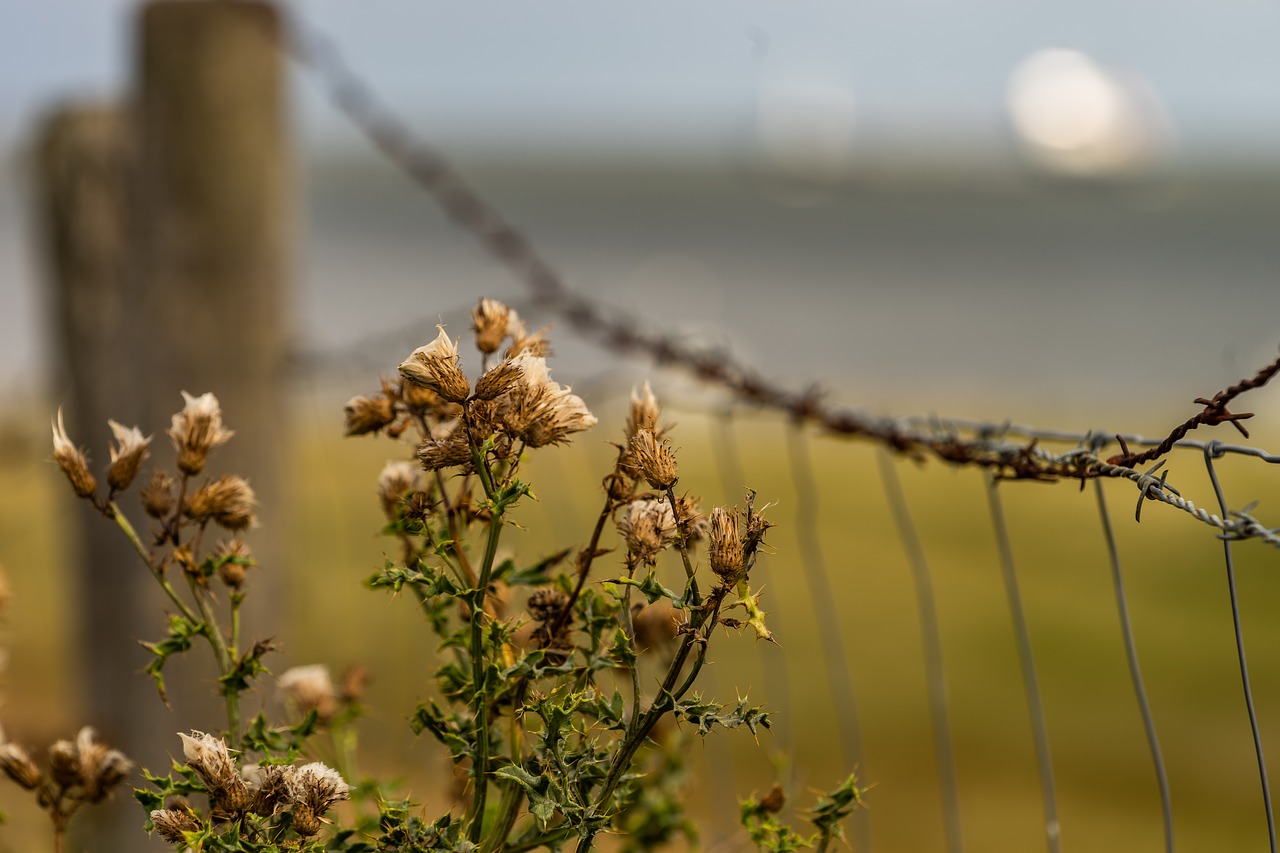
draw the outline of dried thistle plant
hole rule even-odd
[[[377,474],[377,500],[400,555],[367,580],[369,588],[411,592],[444,650],[435,677],[438,696],[413,710],[410,727],[439,741],[461,779],[460,807],[429,819],[357,772],[355,727],[368,671],[354,667],[336,684],[323,664],[294,667],[276,678],[286,719],[242,719],[239,697],[258,686],[270,641],[243,642],[238,619],[256,560],[238,534],[256,522],[256,499],[248,482],[233,474],[205,476],[212,452],[232,437],[213,394],[187,395],[167,432],[177,452],[176,467],[151,471],[138,495],[151,529],[142,537],[116,501],[139,479],[150,441],[137,429],[110,423],[114,439],[104,495],[84,453],[54,421],[54,458],[77,496],[91,503],[126,535],[171,604],[167,636],[147,646],[155,656],[147,669],[164,697],[164,664],[203,641],[217,663],[227,728],[181,735],[183,761],[135,794],[148,811],[148,828],[179,849],[218,851],[440,851],[482,853],[575,845],[589,851],[601,832],[627,834],[629,850],[652,850],[695,832],[683,812],[683,738],[726,728],[768,729],[770,715],[744,698],[724,706],[695,691],[718,626],[772,640],[752,577],[769,525],[749,492],[744,506],[702,510],[696,497],[675,494],[680,465],[651,387],[633,390],[624,443],[602,481],[599,512],[583,543],[527,562],[498,556],[530,487],[521,471],[541,447],[566,443],[598,424],[586,401],[550,377],[546,329],[530,334],[514,310],[486,298],[472,312],[479,368],[468,375],[457,342],[443,329],[399,364],[398,378],[344,406],[347,436],[386,436],[404,451]],[[760,847],[779,851],[815,843],[825,848],[861,793],[849,779],[812,840],[786,833],[766,801],[742,817]],[[46,778],[19,747],[0,748],[0,768],[21,784],[43,785]]]

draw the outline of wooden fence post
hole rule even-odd
[[[287,366],[285,315],[293,229],[293,183],[284,86],[283,23],[273,4],[235,0],[213,3],[163,0],[143,6],[138,23],[135,73],[138,156],[136,251],[139,277],[137,382],[147,388],[146,423],[162,429],[183,403],[180,392],[213,392],[222,404],[224,423],[238,435],[213,453],[208,473],[237,473],[248,479],[259,497],[261,531],[248,537],[263,568],[252,573],[244,623],[246,643],[278,633],[283,616],[273,594],[282,570],[284,513],[280,497],[281,464],[287,442],[283,383]],[[200,683],[200,705],[221,706],[211,700],[212,684]],[[154,455],[172,460],[170,447]],[[173,735],[166,733],[170,749],[178,745]],[[266,625],[269,604],[274,618]]]
[[[65,407],[68,428],[75,442],[96,448],[91,461],[102,462],[108,436],[107,418],[136,424],[142,411],[143,389],[134,382],[131,339],[136,333],[130,309],[133,288],[130,223],[135,139],[126,111],[118,107],[70,105],[51,114],[40,129],[36,147],[36,223],[52,315],[56,374],[54,400]],[[156,728],[166,725],[167,714],[141,672],[148,654],[135,643],[144,626],[155,626],[160,604],[150,579],[125,539],[83,501],[72,507],[73,547],[70,597],[76,659],[71,662],[79,710],[72,718],[95,726],[107,741],[138,760],[156,761],[164,756],[154,745]],[[118,796],[93,812],[91,831],[104,842],[98,849],[143,849],[137,805]]]
[[[285,315],[293,230],[292,175],[283,84],[282,21],[273,6],[257,2],[164,2],[145,4],[137,21],[133,110],[69,110],[50,119],[40,139],[39,213],[62,371],[57,398],[66,405],[69,429],[75,441],[98,448],[93,460],[103,461],[109,417],[152,433],[154,464],[172,467],[173,451],[163,433],[182,402],[180,391],[216,393],[235,440],[214,452],[209,471],[247,476],[258,495],[262,530],[248,537],[263,568],[252,574],[244,624],[245,643],[278,632],[284,616],[278,608],[285,513],[280,498],[282,454],[287,441],[283,381],[287,363]],[[166,669],[174,711],[166,711],[141,670],[148,658],[135,641],[163,636],[165,608],[117,530],[84,508],[77,568],[79,650],[86,718],[138,762],[162,770],[179,747],[178,728],[224,727],[209,670],[182,678],[190,659]],[[137,806],[125,795],[93,821],[93,850],[149,850]],[[143,523],[131,496],[124,504]]]

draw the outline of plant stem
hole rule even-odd
[[[505,848],[505,841],[518,816],[520,807],[524,797],[524,789],[518,784],[511,782],[504,790],[503,796],[498,809],[498,814],[487,839],[481,846],[481,853],[497,853]]]
[[[109,514],[132,544],[146,566],[166,594],[187,620],[193,623],[198,622],[199,618],[194,614],[154,564],[151,556],[128,519],[116,504],[113,502],[109,504]]]

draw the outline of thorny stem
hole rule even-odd
[[[486,548],[477,585],[477,597],[470,609],[470,623],[473,687],[476,693],[475,746],[473,773],[475,781],[475,794],[467,818],[470,840],[475,844],[480,841],[488,784],[489,762],[489,703],[482,687],[485,669],[483,655],[482,622],[486,613],[485,604],[493,566],[502,529],[502,518],[505,507],[498,500],[497,492],[485,458],[472,440],[472,452],[476,470],[490,504],[492,515],[490,519]]]
[[[548,636],[553,637],[557,636],[571,616],[574,605],[584,587],[593,561],[598,551],[599,542],[605,526],[613,511],[614,507],[612,499],[607,494],[589,543],[585,551],[581,552],[578,576],[575,586],[566,604],[557,615],[554,623],[548,627]]]
[[[230,675],[235,665],[235,658],[229,648],[210,604],[208,595],[204,594],[193,578],[188,577],[189,586],[199,609],[203,623],[203,633],[214,651],[222,676]],[[238,691],[223,688],[229,729],[229,748],[238,749],[240,740],[240,728]]]
[[[573,829],[569,827],[560,827],[523,842],[503,847],[504,853],[521,853],[541,847],[547,847],[554,850],[573,834]]]
[[[502,799],[499,804],[498,815],[487,839],[481,847],[481,853],[494,853],[505,848],[505,841],[519,814],[520,806],[524,798],[524,790],[520,785],[511,781],[504,790]]]
[[[143,544],[135,530],[117,504],[111,502],[108,507],[108,513],[132,544],[142,560],[162,589],[187,621],[194,623],[200,619],[194,614],[155,565],[152,556]]]

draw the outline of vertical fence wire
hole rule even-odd
[[[1021,667],[1039,774],[1043,805],[1047,848],[1052,853],[1060,853],[1060,829],[1050,747],[1036,668],[1025,614],[1020,594],[1008,531],[994,475],[984,477],[992,520],[1000,557],[1005,590],[1012,619]]]
[[[1174,841],[1171,798],[1165,766],[1140,668],[1127,602],[1117,543],[1107,509],[1103,484],[1101,480],[1095,480],[1094,484],[1100,518],[1109,556],[1115,597],[1131,680],[1136,696],[1159,787],[1166,853],[1174,853]]]
[[[1270,789],[1245,652],[1240,614],[1231,539],[1223,536],[1224,558],[1232,616],[1233,628],[1246,707],[1251,729],[1268,829],[1269,841],[1271,853],[1277,853],[1277,838]],[[1228,506],[1212,460],[1218,453],[1218,441],[1207,442],[1203,452],[1206,468],[1224,519],[1229,515]]]
[[[858,771],[862,779],[867,773],[861,721],[852,678],[852,671],[840,627],[840,619],[821,547],[818,519],[818,486],[803,425],[792,420],[787,427],[787,448],[796,497],[796,532],[802,562],[810,595],[837,718],[843,757],[847,767]],[[852,817],[854,847],[862,853],[868,853],[873,845],[869,813],[859,808]]]
[[[896,464],[886,451],[880,450],[876,455],[888,503],[912,573],[922,637],[930,704],[930,711],[942,802],[946,842],[948,853],[961,853],[963,846],[958,791],[957,771],[949,719],[947,691],[934,589],[930,569],[896,470]]]

